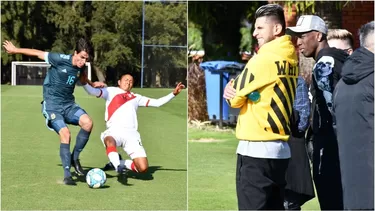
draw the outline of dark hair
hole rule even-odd
[[[282,25],[282,32],[285,32],[286,25],[285,20],[284,11],[282,7],[280,5],[276,4],[266,4],[268,5],[264,5],[258,8],[255,13],[255,19],[266,16],[267,17],[271,17],[275,20]]]
[[[373,44],[368,42],[370,41],[368,37],[369,35],[371,36],[374,32],[374,21],[372,21],[370,22],[365,24],[360,27],[359,32],[360,46],[365,47],[370,47],[369,45]],[[372,37],[371,39],[373,39]]]
[[[82,52],[80,51],[86,51],[84,52],[88,53],[89,57],[89,61],[92,61],[93,55],[93,46],[91,42],[92,41],[89,41],[84,38],[80,38],[76,43],[75,51],[78,53]]]
[[[121,74],[118,80],[121,80],[125,75],[129,75],[132,76],[134,80],[134,77],[131,75],[133,74],[127,73],[123,73],[125,74]]]

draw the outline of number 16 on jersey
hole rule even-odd
[[[73,76],[72,75],[68,76],[68,78],[66,84],[73,85],[75,81],[76,76]]]

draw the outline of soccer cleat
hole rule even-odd
[[[79,159],[78,159],[74,161],[72,156],[71,163],[74,168],[76,173],[80,176],[84,176],[85,174],[84,170],[83,170],[81,165]]]
[[[125,172],[126,168],[125,166],[120,164],[119,166],[118,164],[117,171],[120,175],[121,174]]]
[[[63,181],[64,184],[67,185],[76,186],[77,184],[76,183],[71,176],[69,177],[65,177]]]
[[[102,169],[103,171],[114,170],[115,170],[115,168],[111,162],[108,162]],[[122,157],[119,153],[119,159],[121,163]]]
[[[114,170],[115,170],[115,169],[112,163],[110,162],[108,162],[102,169],[103,171]]]

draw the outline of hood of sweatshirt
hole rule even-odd
[[[374,54],[370,51],[365,48],[362,47],[353,52],[353,53],[347,60],[344,65],[343,68],[341,75],[342,75],[342,80],[347,84],[355,84],[357,83],[371,74],[374,73]]]
[[[293,66],[297,66],[298,60],[294,45],[291,41],[291,36],[287,35],[282,36],[265,44],[259,49],[258,54],[273,54],[282,57],[283,59],[289,61],[287,62]]]

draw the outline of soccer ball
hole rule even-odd
[[[103,186],[105,184],[106,180],[106,175],[104,171],[98,168],[94,168],[89,171],[86,176],[86,181],[89,187],[92,188],[99,188]]]

